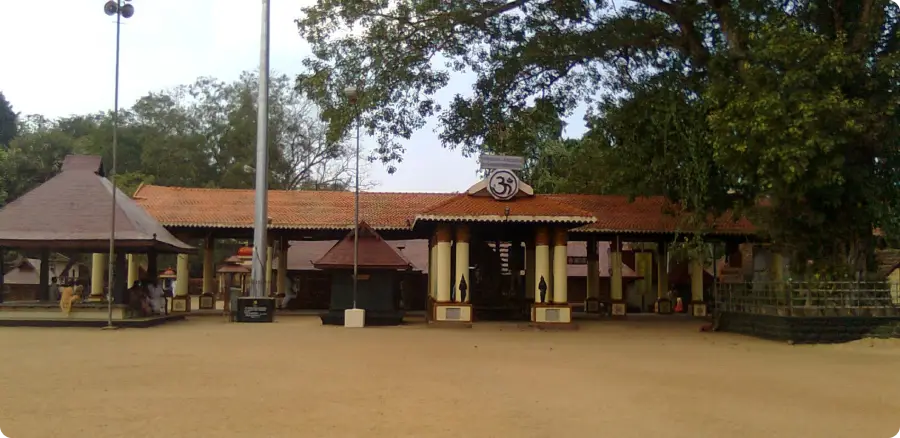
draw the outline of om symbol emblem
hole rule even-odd
[[[499,169],[491,172],[488,181],[487,187],[488,191],[494,199],[501,201],[506,201],[511,199],[519,192],[519,179],[511,170],[503,169]]]

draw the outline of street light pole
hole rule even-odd
[[[254,239],[251,278],[252,286],[252,297],[265,297],[268,291],[264,290],[266,282],[267,249],[268,249],[267,233],[268,217],[267,212],[268,178],[268,154],[267,145],[269,74],[269,44],[270,0],[262,0],[261,41],[258,92],[258,110],[256,156],[255,208],[254,221]]]
[[[104,12],[109,16],[116,15],[115,71],[114,90],[113,135],[111,157],[110,180],[112,187],[112,204],[110,224],[109,255],[107,297],[107,329],[113,329],[112,312],[113,294],[115,274],[115,249],[117,197],[116,175],[117,159],[118,127],[120,55],[120,39],[122,18],[130,18],[134,12],[134,8],[130,0],[110,0],[105,3]]]
[[[353,309],[357,309],[358,285],[358,266],[359,234],[359,175],[360,137],[360,117],[358,109],[358,96],[359,90],[355,87],[348,87],[343,91],[350,101],[354,106],[355,115],[356,133],[355,168],[356,166],[355,181],[354,226],[353,276],[352,301],[353,305]]]

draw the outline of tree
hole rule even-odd
[[[663,194],[694,215],[693,226],[705,225],[707,217],[732,209],[754,215],[773,241],[804,263],[809,257],[826,261],[824,269],[859,268],[870,252],[871,226],[893,226],[898,209],[897,118],[898,10],[886,0],[843,2],[820,0],[755,0],[746,2],[637,0],[624,4],[570,0],[532,0],[444,2],[403,1],[384,3],[355,0],[318,0],[298,21],[299,31],[313,45],[313,55],[304,61],[307,71],[298,78],[301,89],[322,108],[333,138],[340,138],[360,109],[367,130],[381,140],[378,152],[386,162],[398,159],[403,149],[397,144],[435,114],[441,118],[441,140],[448,147],[462,146],[465,152],[495,149],[510,126],[527,127],[533,112],[566,117],[579,103],[590,105],[588,141],[606,165],[608,184],[632,195]],[[478,77],[470,96],[457,95],[447,109],[437,106],[435,94],[448,83],[451,72],[474,71]],[[364,92],[356,108],[340,95],[343,87],[362,83]]]
[[[3,93],[0,91],[0,146],[7,146],[11,140],[17,136],[18,130],[18,114],[13,109],[11,104],[7,100]]]

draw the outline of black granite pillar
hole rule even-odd
[[[3,303],[4,299],[5,289],[4,284],[4,279],[6,271],[5,270],[5,260],[6,248],[0,246],[0,303]]]
[[[42,249],[40,253],[40,261],[41,263],[39,273],[40,276],[39,281],[39,288],[38,301],[47,301],[51,300],[49,287],[50,285],[50,272],[49,249]]]
[[[147,254],[148,261],[147,274],[147,281],[152,282],[158,282],[159,269],[158,268],[158,255],[156,250],[151,249]]]
[[[113,299],[115,304],[127,304],[126,284],[127,282],[127,266],[126,255],[124,251],[119,251],[115,253],[114,273],[113,284]]]

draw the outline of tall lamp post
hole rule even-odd
[[[350,327],[363,327],[365,315],[363,309],[357,309],[358,285],[359,237],[359,179],[360,175],[359,170],[360,142],[360,117],[358,105],[359,91],[357,87],[350,86],[344,89],[344,93],[350,102],[354,106],[356,130],[356,139],[355,162],[356,160],[354,211],[354,241],[353,264],[352,302],[353,306],[350,312],[345,311],[345,326]]]
[[[109,16],[116,15],[116,43],[114,91],[113,136],[111,156],[112,160],[109,177],[112,187],[112,206],[110,224],[109,257],[107,296],[108,312],[106,329],[114,328],[112,320],[112,309],[114,282],[115,260],[115,235],[117,202],[116,195],[117,190],[116,183],[117,150],[118,134],[119,88],[121,22],[123,18],[127,19],[133,16],[134,8],[130,0],[108,0],[104,6],[104,12]]]

